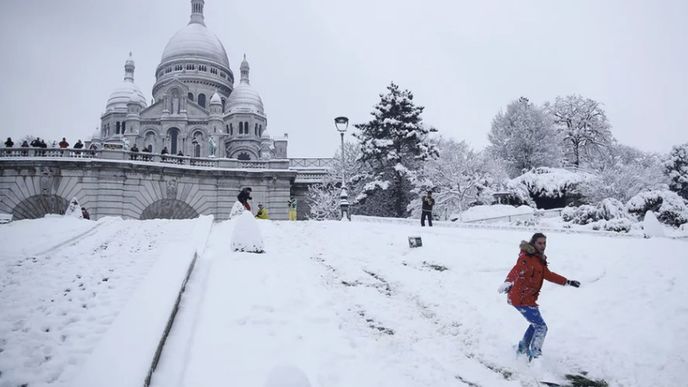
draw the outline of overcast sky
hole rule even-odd
[[[604,103],[615,137],[622,143],[648,151],[668,152],[672,145],[688,142],[688,0],[644,1],[615,0],[535,1],[279,0],[205,0],[206,26],[222,40],[238,84],[240,59],[245,52],[251,65],[251,83],[262,95],[268,120],[268,132],[274,136],[289,133],[289,157],[330,157],[340,142],[332,118],[345,114],[354,124],[368,120],[370,112],[391,80],[414,93],[417,104],[425,106],[424,121],[449,137],[466,141],[478,150],[486,147],[492,118],[511,101],[525,95],[537,105],[574,92]],[[135,81],[150,101],[155,70],[165,46],[174,33],[189,22],[190,0],[120,0],[116,1],[36,0],[3,0],[0,24],[0,137],[17,139],[29,133],[52,140],[66,136],[72,144],[77,138],[89,138],[99,124],[109,94],[122,82],[124,61],[132,50],[136,64]]]

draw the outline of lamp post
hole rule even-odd
[[[336,129],[340,132],[341,140],[341,147],[342,169],[342,189],[340,195],[340,202],[341,218],[342,220],[346,217],[350,222],[351,218],[350,212],[349,210],[350,204],[348,200],[348,192],[346,187],[345,172],[344,138],[344,134],[348,127],[349,119],[343,116],[339,116],[334,119]]]

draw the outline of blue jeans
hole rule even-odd
[[[530,324],[527,329],[522,339],[519,343],[519,352],[528,354],[529,358],[535,358],[540,356],[542,348],[547,331],[547,327],[541,315],[537,306],[520,306],[516,308]]]

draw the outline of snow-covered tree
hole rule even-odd
[[[336,219],[339,217],[339,205],[341,188],[331,183],[322,183],[318,184],[308,186],[307,199],[310,210],[309,218],[317,220]]]
[[[429,190],[434,191],[435,205],[435,212],[447,216],[464,211],[469,204],[484,201],[491,204],[493,189],[500,178],[506,178],[506,174],[502,172],[489,156],[473,151],[464,141],[458,142],[452,139],[438,137],[432,141],[440,151],[439,158],[427,160],[424,164],[415,181],[416,187],[413,192],[420,195],[409,203],[409,210],[415,215],[420,216],[421,206],[420,196]]]
[[[560,132],[566,157],[573,165],[577,166],[603,151],[611,145],[613,139],[605,112],[599,102],[577,95],[570,95],[563,98],[558,96],[553,104],[545,103],[545,111],[551,115],[556,129]]]
[[[613,198],[625,202],[643,190],[667,189],[668,179],[663,173],[663,161],[660,155],[644,152],[629,146],[615,144],[608,148],[604,158],[598,158],[592,166],[595,178],[586,182],[581,188],[581,192],[587,202],[596,203],[606,198]]]
[[[506,163],[511,176],[517,176],[526,171],[536,167],[559,166],[561,159],[561,138],[554,128],[549,116],[539,108],[535,106],[525,97],[521,97],[507,106],[506,112],[499,112],[493,120],[489,138],[491,143],[490,150],[495,156],[503,159]]]
[[[353,135],[360,141],[361,154],[359,161],[367,165],[370,171],[362,194],[357,196],[357,201],[361,204],[360,208],[363,213],[385,216],[407,217],[407,206],[411,199],[412,182],[423,161],[438,156],[438,150],[426,140],[431,130],[423,126],[421,116],[424,108],[413,103],[413,94],[407,90],[400,90],[396,84],[392,83],[387,87],[388,93],[379,95],[381,99],[370,114],[374,117],[369,122],[355,125],[359,132]]]
[[[688,143],[673,147],[669,155],[669,159],[665,162],[665,172],[670,180],[670,189],[678,194],[685,199],[688,199]]]
[[[333,166],[323,178],[322,182],[318,184],[309,186],[307,197],[307,201],[310,207],[310,218],[319,220],[339,218],[339,207],[342,179],[343,174],[350,198],[354,198],[362,192],[363,188],[361,181],[367,174],[365,165],[357,160],[360,156],[360,148],[358,144],[350,142],[344,142],[344,161],[342,165],[341,149],[337,151],[333,158]],[[354,205],[351,209],[355,209]]]
[[[535,168],[528,172],[509,181],[507,185],[514,186],[523,185],[528,191],[530,196],[535,202],[539,208],[549,208],[562,207],[578,200],[582,185],[594,178],[593,174],[578,170],[574,171],[558,168],[539,167],[541,168]]]

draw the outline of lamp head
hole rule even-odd
[[[348,117],[340,116],[334,119],[335,125],[338,131],[343,133],[347,130],[349,121]]]

